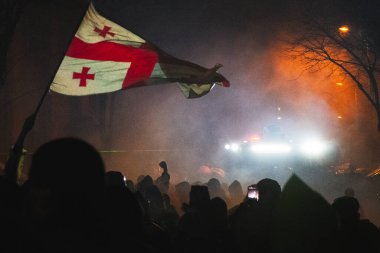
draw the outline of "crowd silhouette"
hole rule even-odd
[[[170,169],[164,160],[159,164],[163,171],[161,176],[155,179],[148,175],[140,176],[135,183],[128,176],[116,171],[106,171],[99,153],[89,144],[81,140],[73,138],[64,138],[51,141],[41,146],[33,155],[27,181],[20,186],[13,178],[5,175],[0,177],[0,216],[2,220],[0,230],[0,252],[63,252],[238,252],[278,253],[309,252],[380,252],[380,230],[368,220],[361,219],[359,202],[352,193],[338,198],[331,204],[294,174],[282,189],[277,181],[267,178],[255,182],[259,197],[251,197],[246,194],[239,181],[235,180],[228,187],[224,187],[217,178],[213,178],[206,182],[192,184],[186,181],[174,184],[170,180]]]

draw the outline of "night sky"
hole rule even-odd
[[[342,96],[327,86],[334,81],[323,73],[309,73],[285,56],[282,48],[291,31],[288,21],[292,20],[300,9],[322,5],[325,1],[282,1],[224,0],[216,1],[194,0],[190,1],[160,0],[123,1],[119,0],[98,0],[93,3],[101,14],[151,42],[173,56],[210,68],[219,62],[224,66],[218,71],[231,81],[231,88],[216,87],[206,96],[193,100],[185,99],[175,84],[138,88],[107,94],[84,97],[71,97],[49,93],[42,107],[33,130],[28,137],[26,147],[31,153],[44,142],[58,137],[73,136],[84,139],[103,151],[120,150],[127,151],[121,153],[103,154],[108,169],[120,170],[134,179],[141,174],[158,175],[157,165],[160,160],[168,161],[174,179],[198,180],[197,173],[202,166],[225,169],[222,160],[224,142],[244,138],[253,133],[261,133],[266,126],[279,123],[288,136],[317,134],[338,143],[345,155],[361,166],[379,166],[379,134],[376,130],[376,123],[367,103],[359,94],[358,105],[353,105],[353,92],[348,88]],[[74,0],[67,1],[35,0],[26,3],[15,30],[8,52],[6,83],[0,89],[0,116],[1,152],[5,153],[15,141],[25,118],[32,113],[46,86],[50,83],[90,1]],[[377,17],[379,8],[377,1],[350,1],[349,5],[343,1],[327,1],[345,9],[345,15],[335,14],[344,21],[359,14],[351,10],[360,10],[368,15]],[[354,106],[359,106],[360,116],[357,120],[353,115]],[[347,116],[343,122],[335,118],[343,110]],[[282,122],[277,122],[277,107],[281,107]],[[239,178],[239,172],[230,173]],[[287,178],[277,178],[283,183]]]

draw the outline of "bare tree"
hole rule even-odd
[[[379,55],[379,45],[378,18],[372,17],[368,10],[369,6],[365,9],[356,9],[352,6],[349,8],[344,8],[335,1],[331,2],[326,1],[325,3],[318,2],[318,6],[310,5],[299,13],[300,15],[291,23],[296,26],[295,36],[289,42],[288,53],[295,59],[301,60],[307,70],[312,71],[319,71],[323,69],[328,69],[330,74],[339,74],[351,79],[369,102],[376,113],[377,117],[377,129],[380,132],[379,76],[380,67],[378,59]],[[348,9],[352,10],[354,8],[354,12],[347,12]]]

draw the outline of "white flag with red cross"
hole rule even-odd
[[[139,86],[177,82],[184,95],[188,98],[200,97],[208,93],[215,84],[229,87],[229,81],[215,71],[222,65],[218,65],[211,69],[207,69],[195,64],[172,57],[143,39],[117,24],[103,17],[95,9],[91,3],[73,40],[70,45],[50,87],[52,91],[63,94],[77,96],[105,93]]]

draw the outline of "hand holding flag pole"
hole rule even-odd
[[[22,155],[24,144],[25,139],[28,133],[32,130],[38,110],[36,110],[33,114],[26,118],[21,131],[16,142],[11,151],[9,155],[9,157],[6,163],[4,171],[4,177],[8,179],[8,180],[12,182],[17,183],[17,170],[19,163],[20,159]]]
[[[9,154],[9,156],[5,165],[4,172],[4,177],[8,179],[8,181],[12,182],[17,183],[18,179],[18,168],[21,157],[23,153],[24,144],[27,134],[33,129],[36,118],[46,96],[50,90],[51,82],[50,82],[44,91],[34,112],[25,119],[22,129],[16,141]]]
[[[33,129],[36,118],[46,96],[50,90],[51,82],[50,82],[44,91],[34,112],[25,119],[22,129],[16,141],[9,154],[9,156],[5,165],[4,172],[4,177],[8,179],[8,181],[13,182],[17,184],[18,178],[18,168],[19,164],[23,151],[25,139],[29,132]]]

